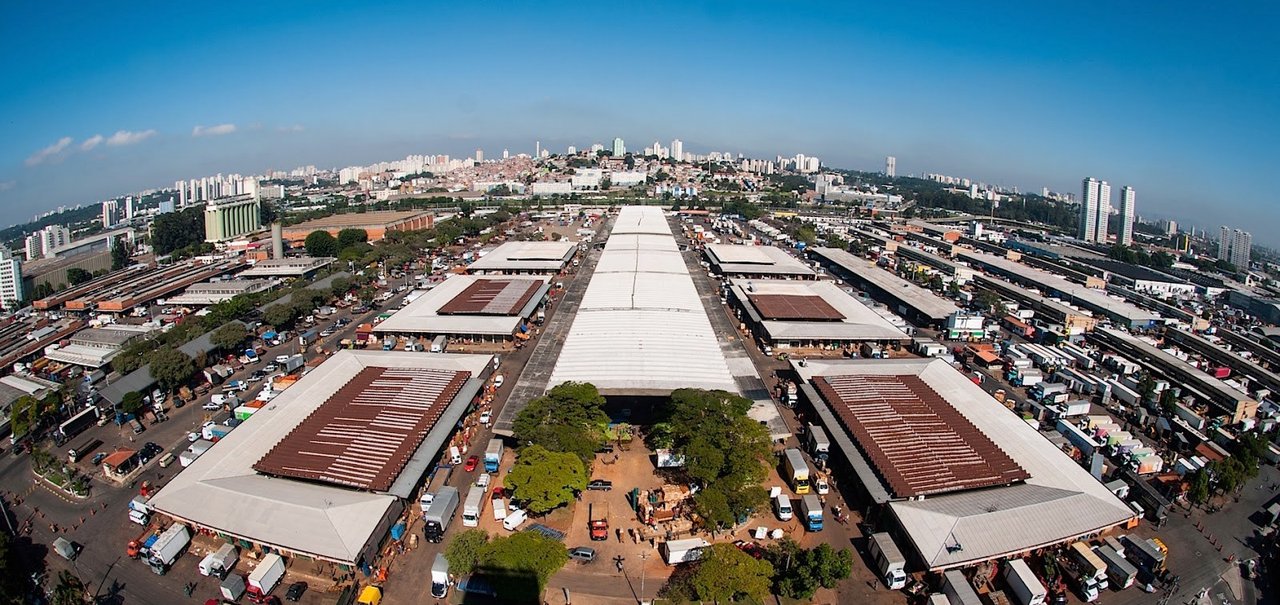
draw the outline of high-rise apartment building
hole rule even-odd
[[[108,229],[120,223],[121,221],[120,211],[118,204],[115,200],[109,200],[102,203],[101,220],[103,229]]]
[[[49,225],[38,231],[34,232],[27,237],[24,242],[24,250],[28,261],[38,258],[49,256],[52,250],[65,246],[71,242],[71,235],[69,229],[60,225]]]
[[[125,200],[123,220],[128,221],[132,220],[134,216],[134,198],[131,196],[126,196]]]
[[[484,159],[484,154],[482,149],[477,149],[475,153],[475,162],[479,164],[479,163],[483,163]]]
[[[1090,177],[1083,179],[1078,235],[1079,239],[1088,242],[1107,243],[1107,229],[1110,211],[1110,186],[1107,182]]]
[[[1226,226],[1221,226],[1218,245],[1217,258],[1228,262],[1242,270],[1248,270],[1251,251],[1251,233],[1237,229],[1232,229]]]
[[[8,248],[0,247],[0,308],[9,311],[17,310],[23,299],[21,262]]]
[[[896,158],[893,156],[886,156],[885,175],[892,178],[896,176]]]
[[[614,138],[612,145],[612,155],[615,157],[623,157],[626,153],[626,149],[624,141],[622,138]]]
[[[674,139],[671,143],[670,150],[670,154],[673,159],[678,162],[684,161],[684,157],[683,142],[679,139]]]
[[[1135,205],[1136,201],[1136,196],[1134,188],[1129,186],[1124,186],[1121,191],[1121,198],[1120,215],[1121,223],[1119,227],[1118,234],[1117,243],[1127,246],[1132,244],[1133,238],[1133,226],[1136,215]]]

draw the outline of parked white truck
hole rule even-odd
[[[905,558],[896,544],[888,533],[880,532],[872,534],[869,538],[869,548],[872,556],[876,562],[880,578],[890,590],[899,590],[905,587],[907,576],[905,572]]]
[[[250,574],[248,578],[248,589],[250,593],[263,597],[270,594],[283,578],[285,570],[284,558],[274,552],[264,556],[258,565]]]
[[[1005,568],[1004,575],[1006,582],[1020,605],[1043,605],[1047,598],[1047,590],[1023,559],[1015,559],[1009,561]]]
[[[154,572],[158,575],[164,575],[190,543],[191,537],[190,532],[186,526],[175,522],[161,534],[150,548],[148,562]]]

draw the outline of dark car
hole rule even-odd
[[[300,599],[307,589],[308,587],[307,583],[299,581],[290,585],[285,596],[286,600],[295,602],[300,600]]]
[[[608,480],[602,480],[598,479],[590,481],[587,485],[587,489],[593,491],[610,491],[612,488],[612,482]]]
[[[470,472],[475,470],[478,465],[479,461],[478,456],[472,455],[467,458],[464,467],[464,472]]]

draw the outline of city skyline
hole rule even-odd
[[[829,166],[879,172],[890,154],[899,160],[897,174],[959,173],[1025,190],[1073,191],[1082,174],[1100,174],[1143,191],[1143,215],[1211,226],[1225,222],[1254,225],[1254,233],[1271,233],[1280,219],[1267,212],[1267,171],[1278,153],[1263,144],[1280,131],[1257,86],[1275,87],[1275,72],[1260,61],[1275,55],[1276,43],[1260,29],[1275,7],[1232,7],[1233,13],[1205,19],[1170,7],[1158,13],[1082,7],[1068,9],[928,7],[937,18],[921,23],[913,7],[813,8],[780,11],[770,5],[743,4],[720,8],[665,5],[639,16],[617,7],[517,7],[498,16],[479,7],[394,5],[399,21],[431,20],[445,32],[454,24],[485,22],[483,31],[422,39],[383,18],[385,11],[283,5],[272,18],[247,28],[235,4],[204,12],[161,4],[126,14],[88,6],[83,23],[40,34],[26,24],[48,21],[63,9],[55,4],[7,7],[4,50],[30,58],[0,68],[9,87],[0,104],[10,120],[0,153],[0,223],[19,222],[60,205],[83,204],[206,174],[260,171],[309,164],[338,167],[422,152],[468,157],[478,148],[525,150],[534,141],[559,153],[570,145],[681,139],[689,152],[728,149],[755,157],[815,155]],[[650,60],[637,64],[606,55],[585,54],[591,25],[614,27],[621,38],[650,33],[660,42],[643,48]],[[698,71],[687,83],[665,69],[680,57],[717,48],[740,50],[730,66]],[[754,79],[784,66],[802,78],[821,78],[832,93],[814,96],[784,87],[759,87]],[[1122,91],[1102,102],[1073,91],[1073,81],[1090,78],[1102,89]],[[623,76],[606,88],[586,85],[583,74],[614,68]],[[987,24],[1001,36],[976,42],[962,34],[966,25]],[[336,49],[309,42],[336,35],[363,42]],[[674,20],[704,34],[696,42],[662,26]],[[868,80],[899,94],[857,95]],[[131,30],[126,46],[101,32]],[[1187,85],[1216,92],[1209,97],[1184,94]],[[784,50],[805,47],[812,51],[804,62]],[[427,83],[402,86],[390,83],[399,75]],[[1229,44],[1202,45],[1230,29]],[[1119,137],[1125,145],[1098,145],[1098,139]],[[935,95],[930,91],[947,88],[964,94]]]

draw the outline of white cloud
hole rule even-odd
[[[136,144],[154,136],[157,132],[153,129],[135,132],[122,130],[117,132],[105,140],[108,146],[123,146]]]
[[[228,123],[206,127],[198,125],[193,128],[192,137],[210,136],[214,136],[230,134],[236,132],[237,128],[235,124]]]
[[[12,180],[5,181],[0,181],[0,192],[5,191],[12,189],[16,186],[16,182]]]
[[[33,154],[25,160],[26,166],[36,166],[50,159],[60,155],[64,150],[72,144],[73,140],[71,137],[63,137],[53,144],[38,151]]]
[[[104,137],[100,134],[95,134],[95,135],[86,140],[81,143],[80,148],[83,151],[90,151],[103,141]]]
[[[304,127],[299,124],[295,124],[290,126],[283,126],[277,127],[277,132],[288,133],[293,133],[300,132],[304,131]]]

